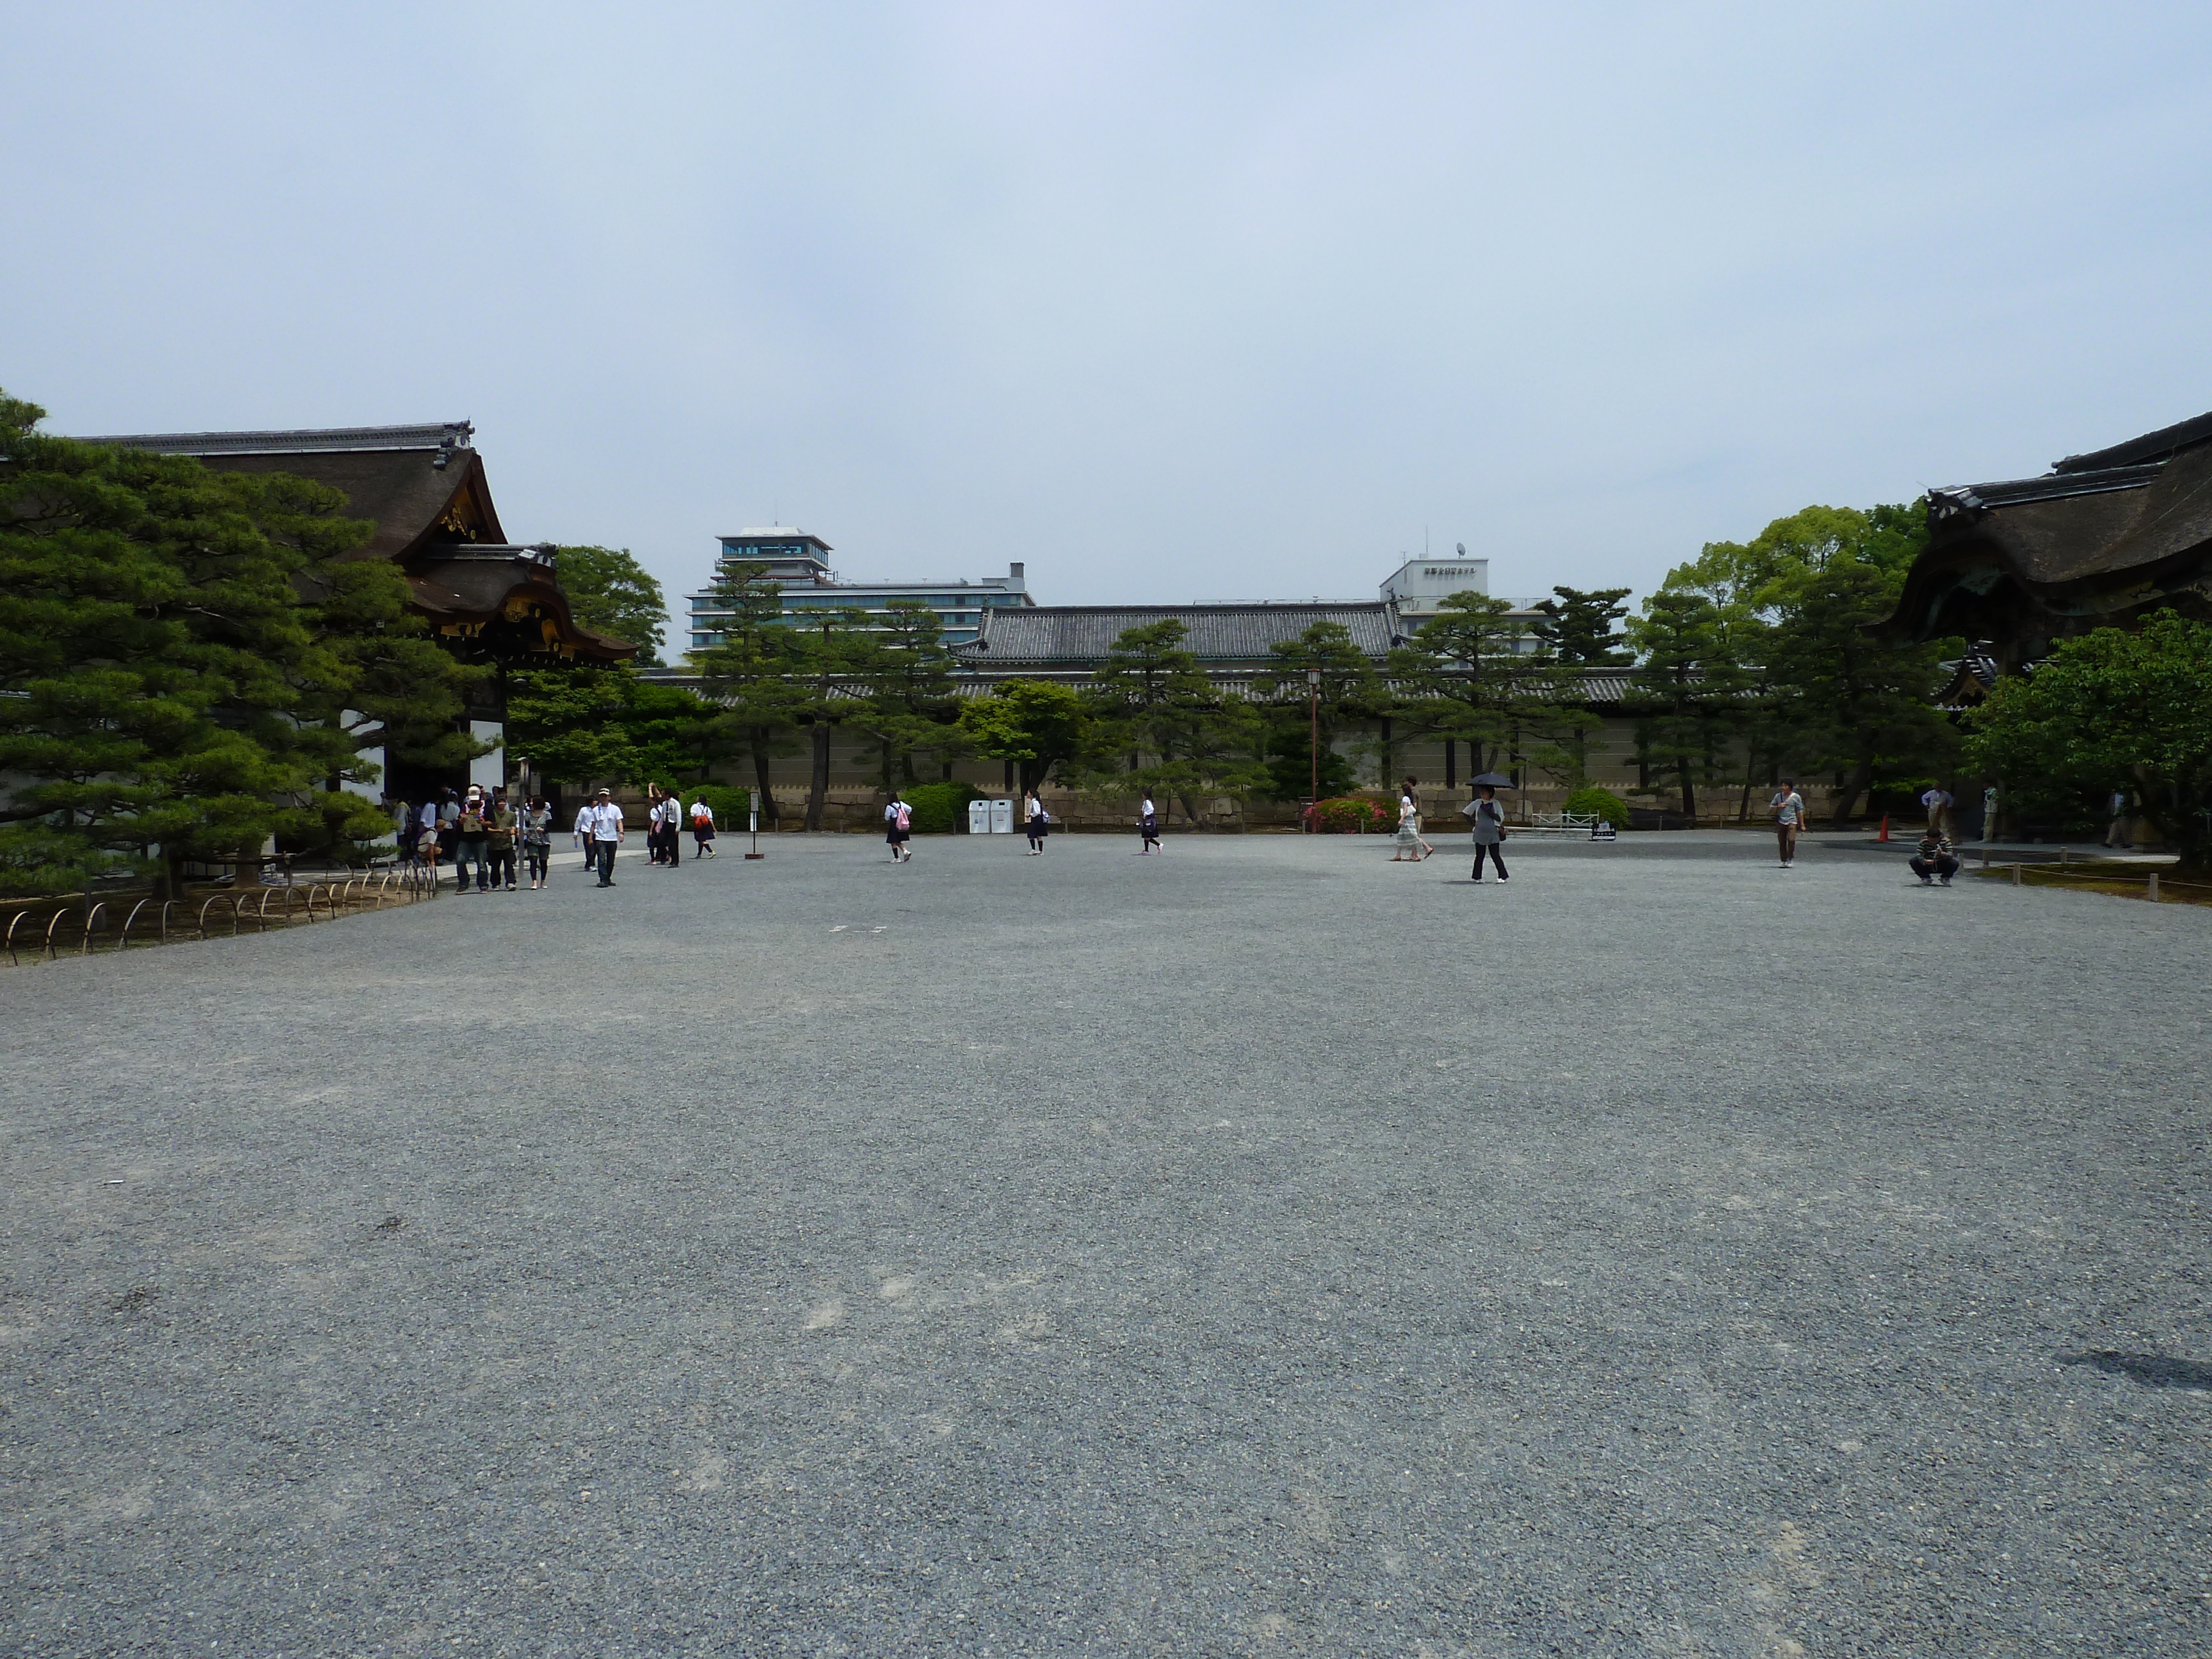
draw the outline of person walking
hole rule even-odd
[[[492,889],[502,890],[517,891],[517,863],[519,818],[502,787],[495,788],[487,817],[487,836]]]
[[[1142,799],[1139,823],[1141,840],[1140,854],[1162,851],[1157,809],[1151,795],[1147,792]]]
[[[1775,811],[1781,869],[1793,869],[1799,832],[1806,810],[1802,797],[1796,791],[1794,781],[1784,780],[1780,789],[1771,799],[1770,807]]]
[[[542,797],[531,797],[520,817],[519,830],[524,860],[527,867],[531,890],[539,890],[550,882],[550,852],[555,815],[550,805]]]
[[[910,860],[911,855],[907,845],[910,838],[911,811],[909,805],[902,800],[897,789],[893,788],[884,811],[887,827],[886,838],[895,863]]]
[[[1417,862],[1433,854],[1435,848],[1421,836],[1417,779],[1408,775],[1401,787],[1399,822],[1396,834],[1397,851],[1394,852],[1393,861],[1410,860]]]
[[[595,809],[595,800],[588,796],[580,805],[576,813],[571,837],[576,848],[583,855],[586,872],[592,868],[594,857],[592,833],[592,815]]]
[[[436,870],[439,849],[436,824],[438,804],[434,795],[425,802],[416,814],[416,829],[410,850],[412,866],[427,872],[430,887],[434,891],[437,880]]]
[[[662,790],[659,804],[661,823],[660,841],[662,862],[671,869],[681,867],[680,837],[682,806],[679,793],[672,789]]]
[[[460,804],[459,792],[448,787],[437,807],[438,851],[441,858],[456,865],[457,890],[462,880],[459,863]]]
[[[1479,796],[1465,810],[1471,821],[1474,854],[1472,879],[1480,885],[1486,859],[1496,865],[1498,880],[1502,884],[1510,878],[1502,855],[1502,843],[1506,836],[1502,805],[1497,801],[1495,786],[1483,785]]]
[[[467,892],[469,868],[475,867],[477,892],[489,891],[489,881],[488,857],[489,832],[489,805],[481,785],[471,785],[466,797],[459,803],[456,872],[459,892]]]
[[[1049,817],[1036,791],[1033,788],[1025,792],[1024,805],[1024,821],[1031,854],[1041,854],[1044,850],[1045,842],[1049,831]]]
[[[712,807],[702,795],[694,804],[691,809],[691,828],[695,841],[695,858],[717,856],[714,843],[715,837],[715,823]]]
[[[612,872],[617,850],[624,836],[626,828],[622,809],[613,803],[611,788],[601,787],[587,813],[590,826],[592,861],[599,874],[598,885],[602,888],[615,885]]]
[[[2104,842],[2104,846],[2126,850],[2132,849],[2132,827],[2130,820],[2131,796],[2125,789],[2116,789],[2108,799],[2107,811],[2110,821]]]

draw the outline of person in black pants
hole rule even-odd
[[[1909,860],[1910,866],[1923,885],[1930,884],[1934,878],[1940,877],[1941,884],[1948,886],[1960,866],[1951,844],[1939,831],[1931,828],[1920,840],[1916,854]]]
[[[1484,785],[1479,798],[1464,809],[1472,823],[1475,857],[1471,879],[1480,884],[1486,858],[1495,863],[1500,883],[1510,879],[1502,855],[1502,842],[1505,835],[1502,808],[1497,801],[1494,786]]]

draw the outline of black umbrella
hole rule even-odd
[[[1494,772],[1486,772],[1473,778],[1468,781],[1471,787],[1514,787],[1513,779],[1507,775]]]

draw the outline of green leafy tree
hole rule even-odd
[[[805,828],[819,832],[823,824],[834,733],[848,718],[861,711],[857,699],[866,695],[873,647],[866,613],[853,607],[823,608],[810,611],[804,625],[793,624],[792,642],[797,717],[807,731],[811,752],[811,775]]]
[[[1837,558],[1791,582],[1787,612],[1774,631],[1770,674],[1794,711],[1795,738],[1808,766],[1839,770],[1844,779],[1834,801],[1834,820],[1844,822],[1868,790],[1884,781],[1925,777],[1946,765],[1956,750],[1956,731],[1932,700],[1942,678],[1942,645],[1901,646],[1879,640],[1869,631],[1894,611],[1899,581],[1878,566],[1857,558]],[[1955,652],[1964,642],[1948,641]]]
[[[106,873],[161,869],[173,890],[187,859],[253,859],[270,836],[293,848],[348,850],[386,831],[382,810],[344,786],[378,780],[362,750],[382,740],[381,718],[409,718],[456,683],[446,672],[427,694],[400,683],[411,622],[395,611],[398,575],[344,559],[369,533],[336,492],[295,477],[216,472],[194,459],[89,446],[38,434],[36,406],[0,398],[0,758],[10,781],[0,814],[0,880],[21,890],[58,891]]]
[[[771,760],[799,751],[797,736],[806,705],[803,657],[804,637],[783,623],[781,583],[768,579],[765,563],[746,562],[723,565],[714,589],[718,609],[727,613],[720,626],[721,641],[697,657],[708,696],[720,707],[714,721],[727,748],[750,759],[765,817],[773,826],[780,818],[770,780]]]
[[[1520,646],[1527,640],[1527,624],[1509,616],[1511,607],[1506,600],[1466,590],[1447,597],[1408,645],[1391,653],[1391,676],[1406,692],[1393,706],[1397,714],[1419,732],[1468,744],[1474,775],[1504,763],[1518,732],[1535,721],[1537,712]]]
[[[574,786],[669,784],[704,775],[713,750],[702,742],[720,711],[690,690],[644,680],[623,663],[516,671],[508,677],[506,737],[510,750],[530,759],[546,777]]]
[[[2193,870],[2212,865],[2212,627],[2166,609],[2149,617],[2136,631],[2103,627],[2063,644],[2030,675],[2002,677],[1982,705],[1968,715],[1967,758],[1997,778],[2008,812],[2041,811],[2071,817],[2112,790],[2127,790]]]
[[[968,700],[959,708],[958,724],[963,739],[979,755],[1015,763],[1024,792],[1041,787],[1060,768],[1081,756],[1093,738],[1094,708],[1076,688],[1054,682],[1017,678],[997,684],[988,696]]]
[[[1666,589],[1703,595],[1713,604],[1717,654],[1741,672],[1741,690],[1726,710],[1747,811],[1755,778],[1773,776],[1784,765],[1839,775],[1834,814],[1840,822],[1872,787],[1936,773],[1955,750],[1955,734],[1929,698],[1942,675],[1936,663],[1957,641],[1904,647],[1875,640],[1870,628],[1891,614],[1905,574],[1926,542],[1924,502],[1856,508],[1814,506],[1771,522],[1751,543],[1709,543],[1697,559],[1668,573]]]
[[[954,660],[943,640],[940,621],[934,608],[917,600],[893,600],[887,606],[878,628],[856,644],[855,678],[866,692],[853,716],[876,747],[881,788],[888,794],[894,784],[894,769],[904,783],[917,781],[913,757],[923,750],[946,756],[960,748],[952,677]]]
[[[1272,787],[1273,778],[1254,762],[1253,750],[1261,734],[1259,716],[1243,700],[1223,695],[1182,644],[1188,630],[1179,619],[1168,618],[1126,630],[1117,637],[1095,675],[1091,697],[1099,718],[1092,751],[1101,758],[1128,759],[1128,769],[1108,772],[1121,787],[1164,794],[1179,801],[1189,822],[1200,818],[1193,795],[1222,787],[1235,794]]]
[[[1371,661],[1353,642],[1348,629],[1340,623],[1324,621],[1312,623],[1296,638],[1273,645],[1271,665],[1254,679],[1255,696],[1273,705],[1267,727],[1265,769],[1273,799],[1304,799],[1310,788],[1311,689],[1309,674],[1318,672],[1321,787],[1325,797],[1351,787],[1356,773],[1352,763],[1335,750],[1335,739],[1348,723],[1384,713],[1387,694]]]
[[[1631,590],[1626,587],[1585,591],[1555,585],[1553,598],[1535,606],[1547,619],[1533,626],[1549,658],[1559,662],[1591,665],[1623,665],[1633,660],[1616,625],[1629,614],[1625,601]]]
[[[1638,690],[1655,708],[1641,723],[1638,739],[1659,772],[1674,775],[1683,814],[1695,817],[1697,781],[1712,774],[1719,740],[1724,735],[1727,703],[1741,686],[1741,668],[1727,653],[1716,605],[1705,594],[1664,588],[1650,596],[1629,634],[1642,657],[1634,677]]]
[[[637,647],[636,664],[641,666],[660,666],[667,615],[663,587],[627,549],[616,550],[597,545],[560,545],[556,551],[559,583],[568,599],[574,619],[586,628],[621,639]]]

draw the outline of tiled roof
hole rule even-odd
[[[1170,619],[1182,623],[1187,632],[1182,647],[1202,661],[1265,661],[1275,643],[1293,640],[1315,623],[1329,622],[1346,627],[1355,647],[1373,659],[1388,654],[1395,621],[1390,606],[1382,602],[1336,603],[1144,607],[1042,607],[986,611],[980,639],[958,649],[962,658],[985,670],[1016,663],[1077,665],[1102,661],[1118,636],[1130,629]]]
[[[468,448],[474,426],[466,420],[443,423],[343,428],[94,436],[78,440],[88,443],[131,448],[151,453],[206,457],[266,454],[292,455],[325,451],[353,452]]]

